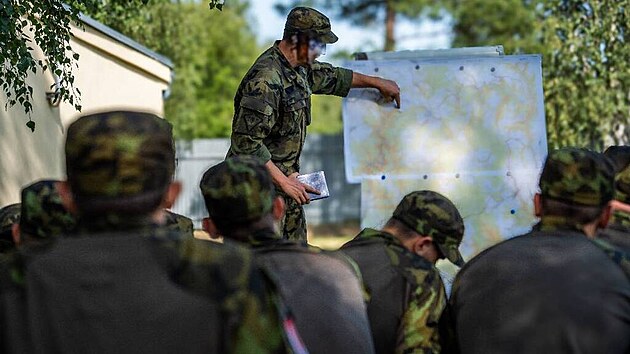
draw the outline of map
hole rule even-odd
[[[429,189],[442,193],[454,202],[465,220],[466,231],[461,250],[465,260],[501,240],[529,231],[536,220],[533,214],[532,199],[537,190],[538,177],[547,153],[547,145],[543,101],[541,59],[539,55],[430,58],[413,60],[371,60],[346,62],[345,66],[357,72],[395,80],[401,88],[401,109],[396,109],[393,103],[384,101],[375,89],[352,89],[343,104],[346,176],[350,182],[361,183],[361,227],[378,227],[383,225],[403,196],[411,191]]]

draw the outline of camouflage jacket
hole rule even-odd
[[[377,353],[409,353],[413,352],[426,353],[437,353],[441,351],[438,326],[442,313],[446,306],[446,296],[443,284],[438,271],[429,261],[408,251],[394,236],[388,233],[367,228],[340,249],[358,264],[370,297],[368,313],[372,327],[372,332]]]
[[[626,252],[630,252],[630,215],[620,211],[615,211],[608,225],[605,229],[599,230],[598,237],[612,244]]]
[[[184,335],[177,345],[180,349],[199,350],[211,343],[210,351],[216,350],[228,353],[283,353],[286,349],[273,284],[254,262],[250,251],[234,244],[218,244],[184,237],[143,222],[134,229],[130,223],[126,223],[127,231],[108,232],[104,230],[110,222],[100,219],[93,228],[79,224],[78,233],[75,237],[58,239],[49,249],[35,251],[25,250],[0,263],[0,277],[3,281],[0,291],[0,329],[0,347],[8,352],[22,352],[48,345],[58,349],[99,348],[106,351],[126,341],[95,342],[91,343],[68,336],[59,336],[61,332],[47,331],[45,327],[66,317],[47,305],[54,295],[77,286],[77,280],[84,282],[82,296],[104,298],[99,289],[126,289],[123,294],[136,292],[138,299],[150,299],[144,293],[162,283],[163,306],[190,298],[182,310],[199,303],[198,313],[210,316],[194,330],[193,320],[199,315],[189,314],[189,323],[184,330],[188,333],[207,333],[208,339],[187,341]],[[49,308],[45,315],[35,319],[17,320],[25,316],[17,310],[27,308]],[[123,286],[126,278],[144,272],[143,281],[136,286]],[[175,297],[163,279],[167,279],[188,291]],[[75,291],[75,296],[68,299],[67,304],[55,307],[75,309],[68,312],[76,315],[82,309],[73,305],[74,298],[80,299]],[[24,337],[26,321],[34,321],[38,327],[34,332]],[[94,281],[80,280],[87,267],[92,267]],[[127,300],[129,308],[140,314],[138,300]],[[37,296],[25,296],[35,284],[41,288]],[[112,284],[108,287],[97,286],[100,279],[107,279]],[[128,317],[121,325],[135,324],[136,318]],[[137,269],[125,267],[132,259]],[[142,328],[141,334],[153,333],[149,328]],[[180,315],[168,320],[179,324]],[[122,295],[110,292],[111,300]],[[72,326],[71,330],[82,331],[83,327]],[[41,340],[34,340],[33,333],[37,333]],[[112,311],[108,316],[115,316],[119,311]],[[154,325],[158,325],[161,318],[156,317]],[[158,352],[171,350],[164,346]],[[72,253],[77,257],[61,257]],[[89,337],[95,332],[84,332]],[[212,308],[218,309],[214,316]],[[171,313],[166,309],[160,313]],[[102,328],[108,329],[104,321]]]
[[[257,156],[266,161],[271,160],[286,175],[299,171],[299,159],[305,140],[307,127],[311,121],[311,94],[326,94],[340,96],[346,96],[351,86],[352,78],[352,71],[335,67],[326,63],[315,62],[310,68],[302,67],[292,68],[288,61],[281,52],[277,42],[259,57],[242,80],[234,99],[234,115],[232,125],[231,145],[227,156],[247,154]]]

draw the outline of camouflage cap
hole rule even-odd
[[[462,241],[464,232],[464,225],[463,220],[458,210],[448,198],[436,192],[424,190],[422,191],[415,191],[406,195],[398,205],[393,213],[393,218],[401,222],[419,234],[425,236],[431,236],[436,245],[445,257],[455,265],[461,266],[465,263],[458,249]]]
[[[612,162],[602,154],[585,149],[577,148],[562,148],[549,153],[542,171],[539,184],[542,196],[563,202],[586,206],[602,206],[608,203],[613,197],[613,188],[614,168]]]
[[[165,222],[164,227],[171,231],[173,231],[180,235],[187,237],[194,237],[194,231],[193,224],[191,219],[185,216],[172,212],[168,210],[165,210]]]
[[[21,198],[22,202],[21,207],[20,232],[28,235],[32,237],[42,239],[55,237],[72,232],[76,224],[75,217],[66,210],[62,203],[61,198],[56,187],[57,180],[43,180],[34,183],[22,189]]]
[[[630,165],[630,146],[610,146],[604,151],[604,155],[610,159],[611,159],[615,166],[615,172],[618,173],[629,165]]]
[[[172,178],[175,166],[175,152],[171,126],[168,122],[152,114],[126,111],[113,111],[84,116],[69,126],[66,143],[66,163],[68,180],[80,210],[83,204],[89,204],[90,212],[103,211],[110,211],[138,213],[148,211],[136,206],[161,198]]]
[[[232,225],[238,223],[246,223],[255,221],[271,212],[275,191],[271,177],[263,161],[251,156],[240,155],[228,159],[212,167],[205,172],[200,183],[200,187],[210,216],[214,222],[220,225]]]
[[[295,7],[289,13],[286,20],[284,32],[285,37],[297,32],[308,34],[311,38],[316,39],[324,43],[334,43],[339,39],[331,30],[331,25],[329,19],[320,12],[312,8],[306,7]]]
[[[20,218],[20,203],[8,205],[0,209],[0,254],[15,247],[13,240],[12,233],[12,225],[19,222]]]

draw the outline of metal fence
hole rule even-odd
[[[331,224],[359,220],[360,216],[360,184],[347,184],[345,177],[342,135],[316,135],[312,134],[307,137],[301,158],[301,172],[306,173],[324,170],[330,193],[330,198],[315,201],[305,206],[307,222],[311,225]],[[185,215],[191,218],[197,228],[201,227],[200,222],[207,213],[198,185],[202,175],[208,168],[222,161],[229,147],[229,139],[200,139],[188,142],[182,141],[177,143],[177,161],[176,178],[183,183],[182,193],[173,208],[174,212]]]

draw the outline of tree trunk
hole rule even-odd
[[[385,36],[385,40],[384,51],[393,51],[395,48],[395,40],[394,33],[395,21],[396,13],[394,7],[394,0],[387,0],[386,3],[386,12],[385,25],[386,29]]]

